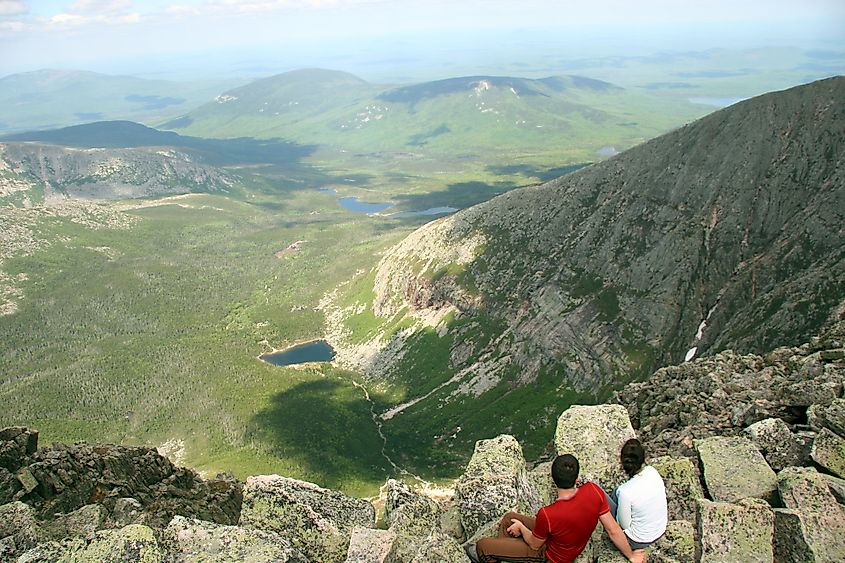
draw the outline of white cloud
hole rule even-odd
[[[89,18],[76,14],[66,13],[58,13],[50,18],[48,22],[52,25],[63,26],[75,26],[82,25],[88,22]]]
[[[18,0],[0,0],[0,17],[7,16],[15,16],[25,14],[28,10],[25,2]]]
[[[183,4],[174,4],[166,7],[164,11],[166,14],[177,15],[199,15],[200,13],[198,9],[194,6]]]
[[[0,21],[0,32],[6,31],[13,32],[19,32],[25,30],[25,23],[18,21],[10,20],[8,21]]]
[[[131,8],[132,4],[130,0],[77,0],[71,7],[69,11],[75,14],[108,15],[122,13]]]

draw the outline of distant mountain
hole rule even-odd
[[[485,76],[461,77],[398,87],[376,86],[344,72],[311,69],[284,73],[225,92],[209,103],[161,126],[165,128],[203,137],[278,137],[301,143],[327,145],[361,152],[426,150],[457,156],[482,151],[560,152],[595,145],[594,151],[607,144],[630,146],[676,126],[679,119],[701,115],[687,105],[667,106],[667,102],[596,80],[575,76],[553,77],[537,80],[509,77]]]
[[[430,451],[447,434],[454,433],[452,445],[510,430],[540,447],[533,437],[566,403],[603,399],[613,387],[689,357],[732,348],[740,352],[761,352],[785,343],[806,340],[845,313],[845,80],[838,77],[744,101],[602,162],[543,185],[516,190],[423,227],[386,254],[375,271],[346,288],[345,307],[327,305],[330,339],[338,350],[338,358],[397,389],[405,389],[405,404],[385,413],[385,430],[393,443]],[[505,399],[513,417],[496,406]]]
[[[126,76],[114,76],[82,71],[42,70],[11,75],[0,78],[0,134],[38,129],[47,129],[100,120],[125,119],[155,123],[183,113],[213,98],[223,90],[231,87],[236,81],[218,81],[174,82],[158,80],[149,80]]]
[[[254,163],[277,164],[289,164],[310,153],[314,147],[301,146],[277,139],[257,140],[247,138],[223,139],[206,139],[180,135],[170,131],[162,131],[129,121],[103,121],[53,130],[37,131],[0,136],[0,142],[34,142],[78,148],[117,148],[170,147],[188,151],[200,160],[216,165]]]
[[[171,149],[131,148],[69,148],[51,145],[14,143],[0,143],[0,203],[27,207],[57,196],[99,200],[122,199],[195,192],[228,192],[237,181],[231,174],[220,169],[194,161],[189,154]]]

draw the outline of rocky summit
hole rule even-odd
[[[499,517],[509,509],[532,513],[555,498],[547,462],[527,462],[518,441],[504,434],[478,443],[464,472],[449,491],[416,490],[397,480],[388,480],[378,499],[358,499],[313,484],[275,475],[250,477],[245,484],[224,476],[207,482],[148,448],[81,444],[38,447],[37,432],[17,427],[0,431],[0,560],[24,562],[57,561],[263,561],[341,563],[468,563],[464,548],[484,536],[495,534]],[[581,461],[583,478],[592,479],[609,491],[623,480],[617,457],[622,442],[635,435],[645,442],[666,486],[670,521],[666,533],[649,551],[649,561],[671,563],[694,561],[719,563],[845,561],[845,325],[845,320],[799,347],[776,349],[761,357],[725,353],[658,371],[649,382],[630,385],[614,398],[625,405],[573,406],[559,415],[553,439],[553,454],[574,453]],[[578,563],[608,563],[624,561],[599,526]],[[651,407],[657,399],[665,408]]]
[[[390,413],[387,429],[402,415],[418,424],[438,415],[444,403],[461,403],[470,417],[461,425],[465,436],[489,426],[490,419],[472,421],[486,406],[534,385],[549,399],[524,405],[523,415],[542,421],[533,426],[548,429],[560,403],[602,400],[627,381],[644,379],[657,368],[730,349],[739,354],[760,353],[793,342],[805,341],[841,317],[845,303],[845,243],[842,226],[845,221],[845,77],[837,77],[743,101],[616,156],[543,185],[515,190],[422,227],[388,252],[368,279],[371,293],[356,288],[357,304],[330,310],[330,341],[338,351],[338,360],[369,373],[372,379],[425,388],[413,402]],[[359,329],[366,315],[380,323],[365,333]],[[429,371],[414,378],[422,365]]]

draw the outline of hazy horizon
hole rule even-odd
[[[806,1],[799,6],[785,0],[734,3],[722,0],[685,5],[661,0],[635,4],[612,0],[598,8],[586,1],[571,2],[564,8],[550,0],[509,1],[427,2],[423,4],[402,0],[143,0],[0,0],[0,76],[47,68],[70,69],[168,79],[247,78],[307,67],[323,67],[353,72],[369,80],[403,81],[500,67],[518,69],[527,60],[549,59],[548,72],[564,70],[581,60],[615,56],[646,56],[658,53],[763,47],[829,50],[841,57],[845,42],[840,33],[845,26],[845,4],[831,0]],[[529,65],[524,74],[543,74],[542,65]]]

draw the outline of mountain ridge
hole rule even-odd
[[[527,386],[548,397],[535,397],[522,415],[542,417],[546,403],[573,401],[572,393],[587,393],[600,400],[615,385],[648,375],[658,366],[681,361],[687,355],[732,347],[741,352],[756,351],[810,335],[842,314],[845,305],[843,225],[845,188],[842,147],[845,142],[845,78],[839,77],[755,98],[720,111],[610,159],[544,185],[519,189],[425,226],[388,252],[373,273],[347,292],[348,313],[340,306],[330,311],[330,337],[341,359],[388,385],[412,385],[419,392],[392,431],[419,435],[418,447],[431,442],[421,437],[432,428],[414,430],[444,404],[453,404],[455,422],[462,405],[470,421],[459,426],[470,436],[488,423],[484,396],[506,397]],[[424,373],[413,373],[413,365],[427,365]],[[438,360],[423,360],[433,347]]]

